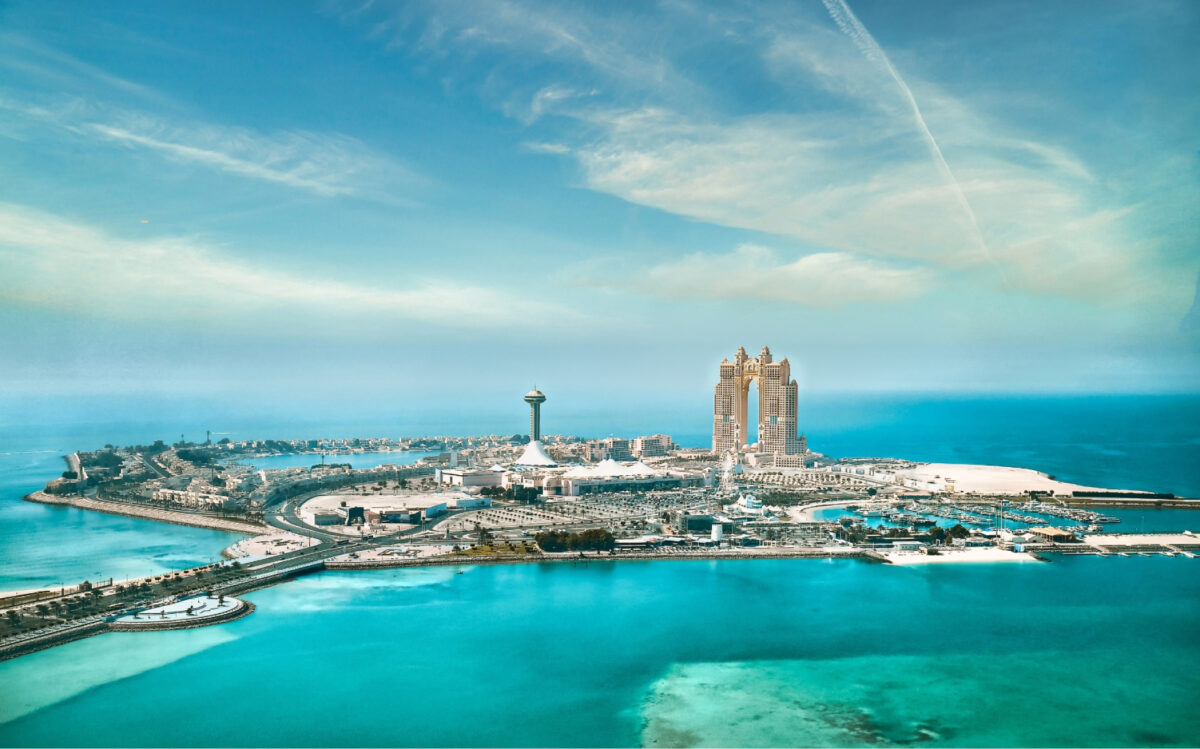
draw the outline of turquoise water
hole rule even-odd
[[[22,496],[43,487],[46,481],[64,471],[63,450],[42,449],[28,452],[12,451],[0,454],[0,591],[22,590],[48,586],[74,585],[84,580],[122,579],[187,568],[219,559],[219,551],[243,536],[236,534],[22,501]]]
[[[325,462],[331,464],[348,464],[357,469],[374,467],[387,464],[394,465],[411,465],[416,463],[419,458],[440,453],[425,451],[394,451],[389,452],[339,453],[324,455]],[[248,458],[237,462],[262,469],[274,469],[299,467],[308,468],[321,462],[322,456],[310,454],[296,454],[292,455],[279,455]]]
[[[680,562],[524,566],[324,573],[249,595],[260,607],[251,617],[216,627],[163,633],[107,634],[0,664],[0,745],[595,746],[628,745],[876,745],[926,743],[935,746],[1200,745],[1200,559],[1065,557],[1043,564],[892,567],[847,560]],[[148,573],[209,561],[236,538],[229,534],[20,502],[20,497],[61,472],[66,451],[198,435],[208,428],[240,438],[342,437],[506,431],[504,425],[456,423],[452,418],[345,414],[323,422],[222,415],[218,405],[175,402],[50,410],[35,417],[0,408],[0,590]],[[934,399],[861,397],[804,401],[801,417],[814,448],[838,455],[890,455],[926,460],[996,463],[1035,468],[1073,482],[1200,494],[1200,397]],[[586,434],[670,432],[684,445],[706,444],[704,406],[674,414],[559,411],[553,431]],[[1122,530],[1200,530],[1192,512],[1120,510]],[[519,403],[511,432],[522,426]]]
[[[1103,514],[1119,518],[1121,522],[1101,525],[1101,532],[1110,533],[1172,532],[1189,531],[1200,533],[1200,511],[1196,510],[1172,508],[1155,509],[1121,508],[1099,508]],[[861,520],[870,527],[906,527],[905,524],[887,521],[877,517],[866,518],[843,508],[823,508],[812,511],[813,520],[820,522],[835,522],[844,517],[851,517]],[[1077,525],[1077,522],[1043,515],[1050,525]],[[948,528],[960,523],[957,519],[934,517],[938,526]],[[1008,528],[1027,527],[1010,520],[1003,524]],[[989,527],[993,524],[989,521],[976,524],[965,524],[971,527]]]
[[[0,664],[0,683],[27,685],[0,702],[0,743],[7,745],[583,746],[646,745],[890,745],[920,741],[932,746],[1195,745],[1200,739],[1200,561],[1177,558],[1077,558],[1039,564],[894,567],[851,560],[786,560],[535,565],[367,572],[325,573],[249,595],[259,607],[253,616],[217,628],[159,633],[109,634]],[[37,678],[66,663],[88,664],[68,688]]]

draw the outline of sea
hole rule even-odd
[[[1200,558],[1084,556],[1018,564],[891,566],[855,560],[674,561],[493,566],[322,573],[249,594],[256,613],[235,622],[200,629],[149,633],[110,633],[0,663],[0,746],[1196,746],[1200,739]],[[233,439],[504,432],[503,423],[473,429],[465,416],[365,414],[293,421],[276,412],[260,419],[196,405],[131,402],[116,408],[49,409],[41,419],[30,405],[0,412],[0,591],[142,575],[213,561],[238,535],[24,502],[20,498],[60,473],[69,451],[224,431]],[[899,394],[811,399],[801,417],[812,449],[832,455],[1027,466],[1076,483],[1200,496],[1200,398],[1191,396],[951,397]],[[545,411],[547,431],[596,436],[667,432],[683,445],[706,445],[704,407],[698,415],[669,408],[628,413]],[[1200,515],[1185,511],[1123,510],[1121,530],[1200,530]],[[525,413],[517,408],[510,431],[521,432]]]

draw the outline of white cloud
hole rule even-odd
[[[166,118],[133,111],[116,109],[82,99],[57,99],[49,104],[24,103],[10,95],[0,96],[0,107],[39,127],[48,124],[80,137],[158,154],[171,161],[281,185],[325,197],[354,196],[386,201],[405,201],[413,187],[425,179],[393,159],[375,151],[356,139],[345,135],[298,130],[264,133],[243,127],[208,124],[182,124]]]
[[[661,51],[662,29],[638,22],[641,14],[654,12],[653,6],[606,7],[601,13],[584,6],[522,0],[429,0],[425,3],[382,1],[343,3],[342,19],[371,25],[370,37],[384,39],[388,49],[407,49],[425,59],[463,63],[482,53],[498,52],[509,56],[490,69],[488,79],[512,72],[515,78],[548,61],[571,71],[573,83],[583,77],[614,90],[654,92],[658,95],[680,100],[703,95],[703,90],[689,79],[683,66],[677,66]],[[509,100],[502,105],[514,118],[530,122],[537,120],[538,97],[571,89],[555,79],[523,99],[533,106],[516,106]]]
[[[397,285],[384,283],[370,286],[322,277],[307,276],[244,260],[186,238],[170,237],[127,239],[114,237],[95,228],[22,206],[0,203],[0,297],[8,301],[117,319],[240,323],[251,320],[255,325],[303,333],[314,323],[359,321],[387,326],[406,321],[453,328],[503,329],[535,319],[548,327],[576,319],[572,311],[498,290],[489,285],[472,286],[457,279],[419,278]]]
[[[631,273],[620,278],[598,281],[603,285],[670,299],[718,300],[768,300],[821,308],[833,308],[852,303],[889,303],[915,299],[935,287],[934,274],[925,268],[902,267],[842,252],[820,252],[787,259],[768,247],[744,244],[725,254],[697,253]]]
[[[566,145],[559,143],[537,142],[528,142],[524,144],[525,149],[535,153],[554,155],[565,155],[570,153],[571,149]]]
[[[81,91],[94,91],[97,86],[142,99],[162,103],[167,100],[160,93],[147,86],[115,75],[63,52],[21,35],[10,33],[0,33],[0,67],[8,68],[44,81],[57,90],[69,89]]]
[[[1173,283],[1154,261],[1154,247],[1137,242],[1131,207],[1098,199],[1093,177],[1084,165],[1063,150],[974,128],[969,120],[952,120],[940,106],[929,117],[944,124],[963,194],[969,199],[992,254],[982,254],[970,218],[961,208],[956,189],[927,156],[919,134],[903,127],[890,114],[861,110],[803,115],[748,115],[723,121],[701,120],[656,107],[621,111],[580,110],[574,115],[604,134],[589,142],[570,145],[589,187],[629,201],[706,222],[795,238],[813,247],[886,258],[901,258],[954,269],[976,268],[981,282],[1087,299],[1120,297],[1129,301]]]
[[[529,151],[574,156],[588,188],[694,220],[791,238],[818,250],[872,256],[974,273],[962,281],[1086,300],[1135,301],[1147,294],[1183,294],[1154,243],[1145,241],[1136,200],[1125,197],[1070,148],[1071,134],[1058,131],[1054,141],[1040,128],[1020,127],[1004,107],[979,107],[980,97],[1003,94],[959,88],[956,96],[929,80],[921,49],[883,50],[841,0],[810,6],[693,7],[676,1],[638,14],[606,13],[510,0],[506,2],[457,2],[429,7],[426,26],[440,31],[424,41],[442,51],[489,52],[485,90],[512,117],[541,132],[523,145]],[[726,106],[729,101],[745,102],[744,92],[718,91],[709,75],[725,66],[697,63],[694,51],[701,47],[731,59],[741,75],[757,60],[764,78],[743,84],[764,94],[764,106]],[[1056,102],[1042,101],[1036,108],[1053,112]],[[666,38],[654,31],[669,26],[675,33]],[[585,98],[575,93],[600,80]]]

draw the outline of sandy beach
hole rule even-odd
[[[256,559],[291,552],[310,547],[319,543],[316,539],[289,532],[260,535],[240,540],[222,551],[222,556],[228,559]]]
[[[882,554],[891,564],[905,566],[932,564],[961,563],[1032,562],[1042,561],[1031,554],[1014,552],[992,547],[942,550],[936,555],[929,555],[918,552],[886,552]]]
[[[1100,487],[1091,487],[1058,481],[1040,472],[1029,469],[1000,466],[939,463],[927,463],[897,473],[897,478],[911,489],[942,492],[1019,495],[1032,490],[1052,492],[1057,495],[1069,495],[1074,491],[1111,491]]]

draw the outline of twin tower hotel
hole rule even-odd
[[[753,453],[757,464],[771,463],[781,467],[803,467],[807,446],[805,437],[798,435],[797,413],[798,403],[798,384],[792,377],[787,357],[775,362],[768,347],[764,346],[758,357],[749,357],[743,347],[739,347],[733,361],[723,359],[719,368],[719,381],[715,387],[712,447],[714,453]],[[751,383],[757,384],[758,404],[757,444],[748,444],[748,400]]]

